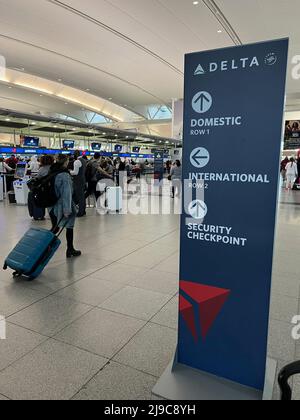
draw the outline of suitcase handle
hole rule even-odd
[[[63,227],[61,228],[59,228],[60,223],[64,220],[64,216],[62,216],[62,217],[57,223],[55,227],[50,230],[52,231],[50,232],[55,233],[55,232],[58,228],[59,230],[56,235],[57,238],[59,238],[63,231],[65,229],[68,222],[68,221],[67,219]]]

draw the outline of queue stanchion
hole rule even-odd
[[[298,375],[300,375],[300,361],[297,361],[286,366],[281,370],[279,374],[278,381],[280,387],[281,395],[281,400],[284,401],[291,401],[292,399],[292,390],[291,386],[289,382],[292,377]]]
[[[0,173],[0,201],[4,201],[5,197],[5,193],[4,188],[5,180],[4,173]]]
[[[4,174],[4,182],[3,180],[4,184],[4,196],[6,200],[7,198],[7,192],[8,194],[7,187],[7,174]]]

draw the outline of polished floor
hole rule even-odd
[[[63,245],[42,276],[35,281],[13,280],[9,271],[0,273],[0,314],[7,317],[7,340],[0,341],[0,399],[152,399],[151,390],[173,357],[175,351],[177,335],[178,275],[178,254],[179,218],[175,215],[154,215],[150,216],[116,215],[99,216],[94,209],[89,209],[87,218],[80,220],[77,225],[76,244],[84,253],[80,259],[66,262]],[[269,347],[269,355],[276,359],[280,368],[289,362],[300,358],[300,342],[293,341],[291,318],[300,313],[300,280],[298,267],[300,244],[300,193],[290,193],[283,196],[280,208],[274,272]],[[48,226],[49,222],[30,222],[26,208],[0,204],[0,253],[3,259],[30,225]],[[294,381],[294,397],[300,399],[300,378]],[[280,398],[277,386],[273,394],[275,399]]]

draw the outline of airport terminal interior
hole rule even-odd
[[[173,361],[187,331],[179,332],[192,320],[183,314],[180,287],[184,258],[180,265],[183,203],[183,173],[191,161],[184,150],[190,150],[184,114],[185,55],[285,38],[290,38],[283,120],[273,122],[283,126],[284,135],[273,141],[282,144],[277,170],[276,161],[277,211],[267,354],[276,364],[276,376],[272,383],[271,398],[279,401],[282,397],[277,377],[285,367],[300,360],[300,328],[295,329],[300,323],[300,279],[298,266],[300,245],[300,31],[299,24],[300,2],[296,0],[62,0],[0,0],[0,356],[0,400],[166,400],[172,398],[154,391],[161,377]],[[53,255],[43,254],[27,274],[11,262],[20,257],[20,250],[12,255],[13,250],[27,232],[52,235],[45,251]],[[237,160],[254,161],[267,151],[263,145],[245,156],[233,147],[219,162],[219,172],[225,160],[237,155]],[[293,399],[300,400],[300,363],[289,381]],[[192,72],[205,94],[208,69],[203,63]],[[214,245],[211,258],[218,274],[222,274],[222,249]],[[200,248],[197,254],[198,271],[188,280],[196,282],[205,263]],[[269,69],[276,65],[277,58],[272,49],[264,64]],[[215,71],[215,75],[239,65],[230,61]],[[221,215],[226,204],[220,185],[218,210]],[[194,214],[196,220],[206,216],[207,208],[199,206]],[[199,150],[190,156],[199,169],[202,157]],[[27,251],[32,257],[33,236],[27,236]],[[270,164],[266,159],[265,166],[274,168],[270,144]],[[60,235],[61,245],[55,250],[56,234]],[[230,263],[233,269],[238,262],[234,257]],[[261,246],[262,236],[258,234],[257,247]],[[200,106],[211,99],[205,95]],[[217,374],[210,366],[207,372]],[[268,298],[264,306],[268,312]]]

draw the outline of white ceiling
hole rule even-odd
[[[173,98],[183,97],[183,65],[185,53],[233,45],[232,32],[236,33],[243,43],[258,41],[286,36],[291,36],[291,56],[300,50],[300,0],[214,0],[200,0],[199,5],[194,7],[193,0],[0,0],[0,53],[6,57],[8,68],[24,68],[26,73],[54,81],[61,79],[64,84],[83,91],[90,88],[93,95],[113,102],[118,105],[134,111],[142,105],[161,104],[170,104]],[[300,107],[300,81],[295,81],[289,76],[288,90],[290,107]],[[212,13],[208,6],[220,8],[220,15]],[[224,28],[221,23],[223,14],[229,23]]]
[[[300,55],[300,27],[299,23],[300,15],[300,0],[216,0],[217,5],[225,12],[227,18],[235,29],[243,43],[258,42],[264,40],[289,37],[290,39],[289,64],[287,90],[287,109],[291,110],[295,109],[300,110],[300,80],[296,80],[292,78],[292,58],[296,55]]]
[[[188,0],[181,1],[175,0],[66,0],[62,2],[43,0],[0,0],[0,51],[6,58],[9,67],[24,67],[26,72],[54,80],[61,78],[69,85],[82,89],[91,88],[95,94],[103,98],[112,98],[116,103],[131,106],[161,103],[171,103],[172,98],[181,97],[183,84],[183,56],[187,52],[231,44],[227,34],[217,35],[220,25],[205,6],[196,7]],[[69,10],[64,8],[63,4],[75,9]]]

